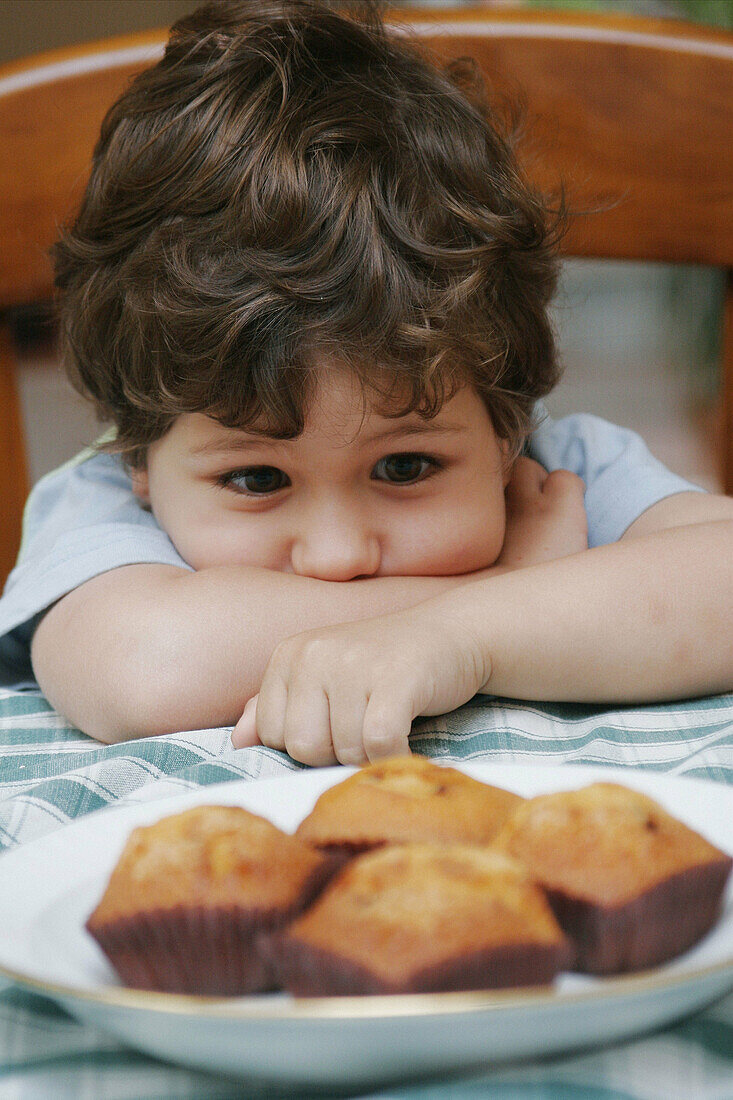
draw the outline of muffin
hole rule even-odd
[[[85,925],[126,985],[141,989],[212,995],[239,995],[272,988],[272,974],[256,943],[259,935],[285,924],[313,898],[332,871],[331,861],[300,841],[242,808],[210,805],[195,808],[133,831],[100,901]]]
[[[452,768],[437,765],[419,756],[409,755],[388,758],[364,767],[342,782],[324,792],[296,831],[298,837],[322,850],[343,856],[354,855],[388,843],[404,843],[416,841],[453,842],[485,844],[492,840],[507,817],[524,800],[511,792],[477,781]]]
[[[314,903],[286,929],[270,939],[269,950],[280,984],[297,996],[387,994],[480,989],[547,984],[571,959],[570,949],[541,891],[535,887],[518,864],[487,848],[462,845],[414,844],[383,847],[350,860]]]
[[[613,783],[597,783],[579,790],[545,795],[528,800],[513,813],[496,840],[498,848],[524,864],[532,878],[543,887],[561,926],[575,944],[577,969],[594,974],[612,974],[655,966],[689,948],[714,924],[719,912],[721,899],[732,860],[645,795]]]

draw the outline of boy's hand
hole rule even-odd
[[[507,512],[506,532],[502,551],[496,565],[511,569],[517,569],[567,556],[587,549],[587,519],[584,504],[584,482],[568,470],[557,470],[548,474],[539,463],[526,457],[520,457],[515,464],[505,492]]]
[[[392,754],[409,752],[408,737],[414,717],[448,712],[473,697],[490,676],[485,656],[464,626],[420,607],[359,622],[308,631],[285,640],[276,648],[266,670],[259,695],[250,699],[231,737],[235,748],[259,743],[288,752],[293,758],[310,765],[359,764]]]

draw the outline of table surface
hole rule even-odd
[[[201,730],[109,746],[91,740],[66,724],[37,692],[0,692],[0,849],[18,846],[111,803],[150,801],[232,779],[256,781],[289,773],[301,767],[283,754],[263,748],[232,750],[228,729]],[[733,694],[681,703],[613,709],[575,705],[522,703],[479,696],[451,714],[416,721],[413,728],[412,750],[445,762],[480,761],[515,764],[601,764],[626,766],[733,783]],[[448,1100],[485,1096],[545,1100],[575,1097],[592,1100],[733,1100],[733,994],[705,1011],[664,1031],[612,1047],[496,1069],[460,1081],[390,1088],[367,1094],[373,1098]],[[0,1099],[41,1100],[84,1097],[141,1100],[145,1097],[205,1098],[259,1095],[245,1084],[163,1064],[77,1022],[50,1001],[8,983],[0,991]]]

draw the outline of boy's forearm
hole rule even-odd
[[[222,567],[190,573],[163,565],[135,565],[105,573],[70,593],[48,612],[35,633],[31,651],[37,682],[54,706],[79,728],[102,741],[115,741],[184,729],[233,724],[239,719],[246,700],[258,691],[264,669],[275,646],[285,638],[311,628],[372,617],[411,606],[479,577],[491,575],[491,570],[462,576],[428,577],[387,577],[348,582],[328,582],[251,567]]]
[[[482,691],[509,697],[596,702],[647,702],[733,690],[733,523],[725,521],[692,525],[602,547],[485,582],[480,581],[431,601],[440,614],[452,614],[481,648],[488,673]]]

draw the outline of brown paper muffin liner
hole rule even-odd
[[[726,858],[688,869],[673,876],[623,906],[606,907],[569,896],[561,891],[544,888],[548,900],[563,931],[574,943],[576,950],[576,971],[597,974],[623,973],[654,967],[685,951],[700,939],[716,922],[732,861]]]
[[[119,920],[90,931],[125,985],[139,989],[217,996],[238,996],[270,989],[273,984],[272,970],[260,952],[256,942],[258,933],[282,919],[280,914],[245,914],[237,910],[211,910],[200,908],[153,912]]]
[[[99,945],[125,985],[138,989],[212,996],[240,996],[276,988],[272,965],[259,948],[261,933],[271,933],[291,921],[317,896],[334,872],[336,864],[326,859],[304,883],[299,897],[291,906],[269,911],[245,910],[239,907],[178,906],[171,909],[137,913],[100,924],[88,922],[87,929]]]
[[[468,953],[416,971],[408,976],[392,980],[338,953],[300,941],[286,932],[265,937],[262,945],[264,953],[269,956],[281,986],[296,996],[336,996],[464,991],[550,984],[560,970],[566,969],[573,963],[572,947],[566,942],[551,944],[514,944]]]

